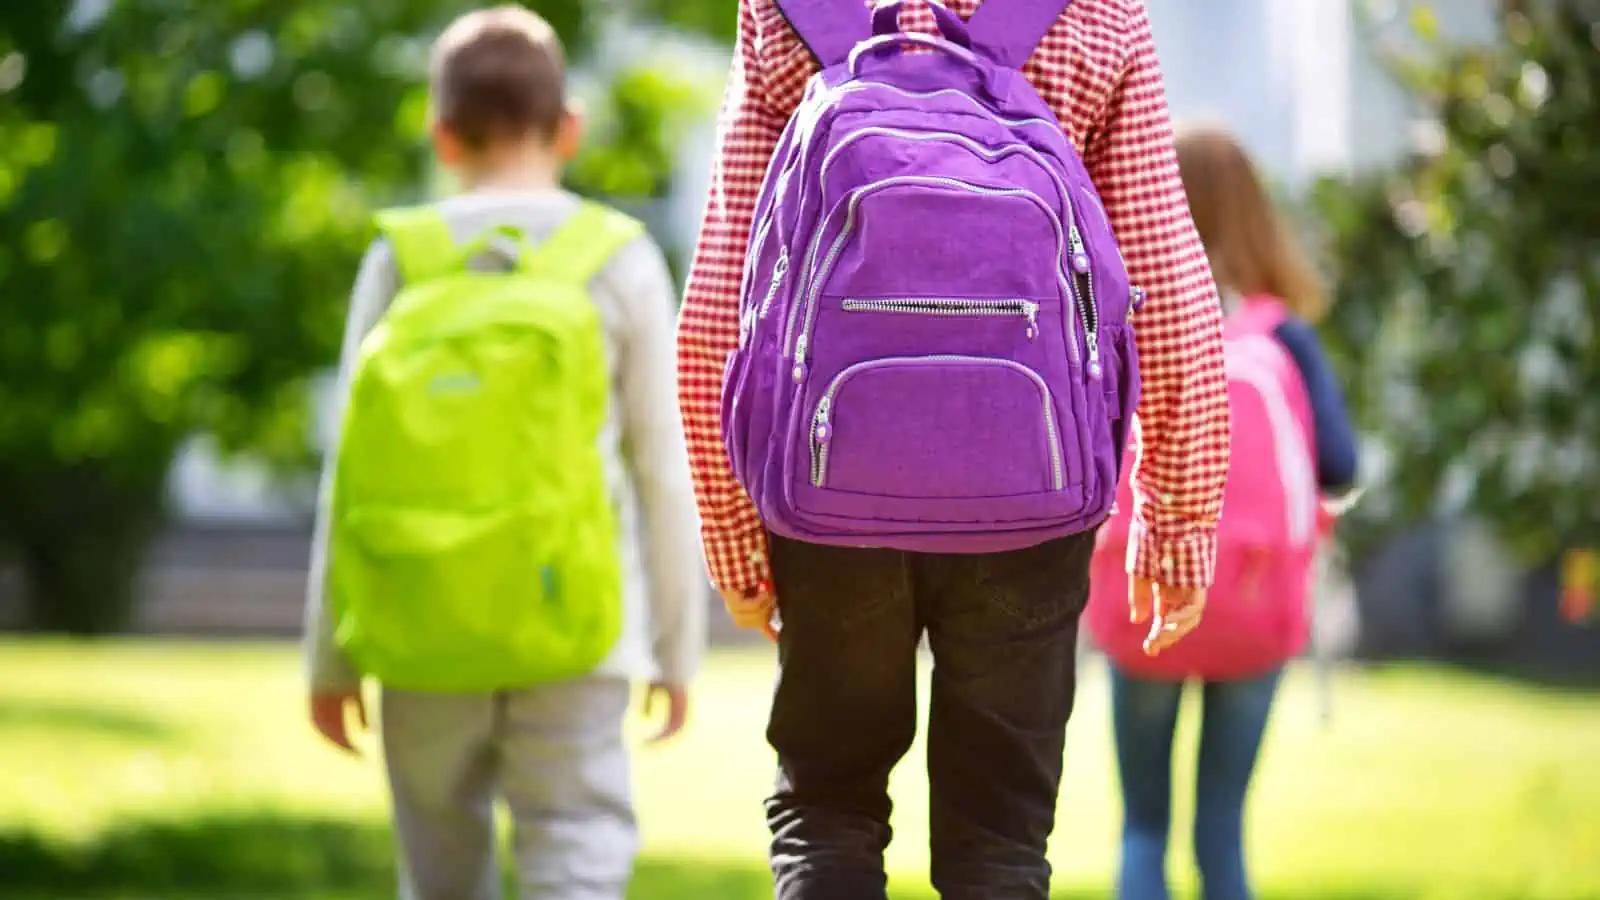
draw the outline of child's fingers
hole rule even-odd
[[[1150,581],[1140,578],[1135,578],[1130,580],[1130,621],[1134,623],[1141,623],[1147,621],[1151,617],[1154,605],[1155,593],[1154,585]]]

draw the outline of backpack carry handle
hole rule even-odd
[[[933,13],[941,33],[946,39],[963,47],[970,49],[972,45],[966,26],[957,14],[939,3],[931,2],[927,4]],[[901,0],[894,0],[874,9],[872,17],[873,35],[898,34],[901,30],[898,23],[899,15],[906,4]]]
[[[860,64],[863,56],[881,54],[887,51],[901,52],[906,44],[917,44],[946,53],[972,66],[981,74],[985,71],[982,60],[972,51],[952,41],[916,32],[907,32],[874,36],[860,43],[850,52],[847,63],[849,75],[854,76],[860,75]]]

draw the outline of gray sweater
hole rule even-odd
[[[604,324],[614,402],[601,439],[619,509],[626,609],[623,635],[600,674],[686,683],[697,670],[704,648],[707,598],[696,519],[674,389],[675,290],[660,251],[648,237],[621,249],[590,286]],[[554,189],[528,192],[488,191],[451,197],[438,206],[460,242],[501,223],[517,226],[537,243],[577,209],[578,198]],[[337,648],[324,606],[324,587],[329,559],[328,488],[335,461],[330,454],[324,469],[312,554],[305,627],[310,682],[314,690],[347,690],[359,684],[359,676]],[[391,251],[380,239],[367,252],[352,292],[338,373],[337,402],[342,414],[354,360],[362,339],[375,326],[399,290],[399,277]]]

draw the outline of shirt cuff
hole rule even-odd
[[[1217,541],[1215,529],[1190,529],[1180,536],[1172,537],[1164,536],[1136,520],[1133,524],[1128,549],[1127,570],[1130,575],[1172,588],[1207,588],[1213,584]]]
[[[707,561],[708,574],[713,587],[720,591],[753,591],[763,584],[771,584],[771,571],[767,553],[767,542],[765,530],[758,525],[735,530],[703,528],[702,532]]]

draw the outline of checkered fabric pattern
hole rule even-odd
[[[1062,120],[1103,198],[1133,281],[1148,292],[1145,305],[1134,321],[1144,387],[1138,417],[1137,507],[1130,561],[1132,573],[1174,587],[1209,586],[1213,576],[1216,529],[1227,471],[1229,425],[1217,295],[1206,257],[1189,214],[1172,147],[1172,129],[1144,0],[1076,0],[1043,40],[1022,71]],[[721,589],[750,590],[768,579],[763,529],[753,504],[733,477],[720,432],[720,394],[725,363],[738,342],[737,312],[748,236],[762,180],[778,139],[817,65],[771,0],[740,0],[737,42],[721,111],[711,187],[679,323],[678,388],[711,579]],[[922,0],[906,4],[900,24],[907,29],[937,33],[932,15]],[[966,18],[981,0],[946,0],[945,5]]]

